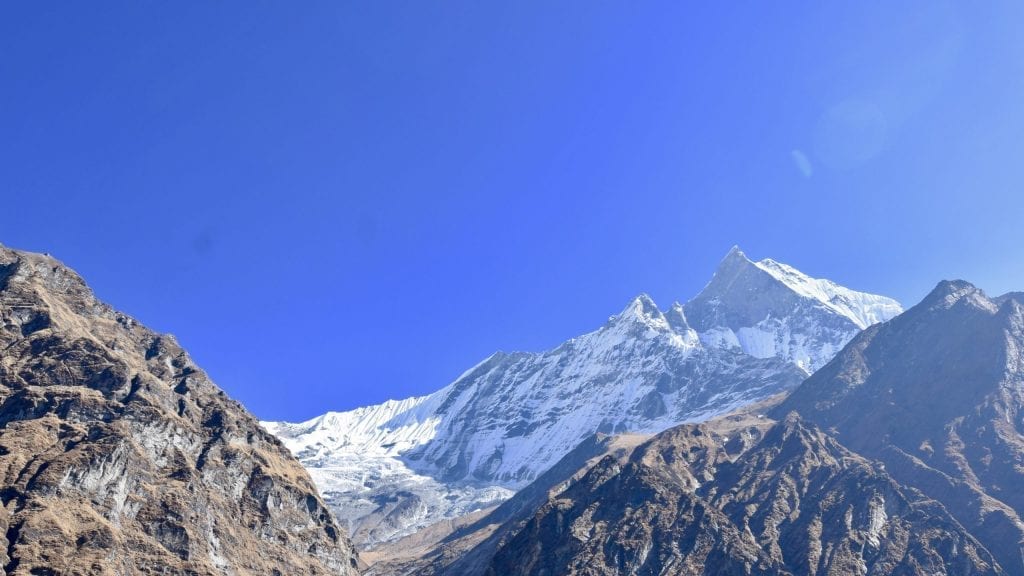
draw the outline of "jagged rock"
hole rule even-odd
[[[8,575],[99,574],[235,575],[356,574],[356,555],[305,472],[276,438],[263,430],[249,413],[215,386],[170,336],[158,335],[97,300],[78,275],[51,257],[0,248],[0,532],[0,563]]]
[[[497,550],[484,573],[490,576],[539,575],[795,575],[902,574],[928,576],[940,574],[1003,575],[990,554],[938,504],[901,485],[873,463],[849,451],[795,414],[767,428],[754,428],[762,437],[752,443],[730,443],[716,423],[682,426],[659,435],[635,451],[625,465],[607,457],[588,471],[581,479],[543,505],[521,531]]]
[[[1018,294],[991,299],[967,281],[943,281],[919,304],[886,324],[873,327],[856,338],[835,360],[812,376],[778,408],[778,413],[795,410],[831,433],[846,446],[883,463],[887,471],[901,483],[915,488],[944,505],[993,554],[1008,573],[1024,575],[1024,395],[1024,308]]]

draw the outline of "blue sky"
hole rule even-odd
[[[1024,42],[1021,3],[772,3],[494,2],[131,2],[4,3],[0,13],[0,243],[56,255],[83,274],[101,297],[157,330],[174,333],[219,384],[264,419],[292,419],[435,390],[495,350],[539,350],[596,327],[639,292],[649,292],[663,307],[696,294],[732,244],[850,286],[914,302],[942,278],[964,277],[993,293],[1024,288],[1024,193]]]

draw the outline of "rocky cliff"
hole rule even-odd
[[[305,471],[276,438],[263,430],[252,416],[218,389],[170,336],[159,335],[97,300],[79,276],[53,258],[0,247],[0,498],[0,563],[8,575],[78,574],[259,575],[355,574],[356,556],[342,529],[336,524]]]
[[[881,463],[894,478],[938,501],[990,550],[1009,574],[1024,574],[1024,307],[1019,293],[991,299],[975,286],[961,280],[940,283],[922,302],[890,322],[864,331],[831,363],[804,382],[776,411],[776,416],[794,410],[831,433],[846,446]]]
[[[683,426],[663,433],[636,450],[626,464],[607,457],[563,492],[551,498],[517,534],[498,549],[483,573],[490,575],[792,575],[1004,575],[990,553],[939,504],[893,479],[880,466],[851,452],[793,413],[779,423],[730,431],[731,438],[715,423]]]

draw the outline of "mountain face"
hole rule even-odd
[[[700,294],[686,305],[685,312],[691,324],[707,344],[740,348],[747,354],[760,358],[778,357],[787,359],[810,373],[824,365],[860,330],[898,315],[903,309],[893,300],[849,290],[828,280],[810,278],[789,266],[767,259],[752,263],[735,247],[721,263],[711,282]]]
[[[918,305],[888,322],[868,328],[776,406],[737,426],[735,418],[672,428],[636,449],[626,463],[605,457],[540,506],[528,522],[506,530],[513,535],[490,549],[473,548],[462,557],[474,560],[462,574],[580,574],[595,575],[686,574],[937,575],[1024,574],[1024,311],[1019,294],[990,299],[966,281],[943,282]]]
[[[342,529],[336,524],[301,465],[237,403],[227,398],[169,336],[158,335],[98,301],[77,275],[50,257],[0,248],[0,475],[2,482],[0,517],[0,560],[7,575],[76,574],[125,575],[355,574],[356,557]]]
[[[1024,308],[1019,294],[990,299],[968,282],[943,282],[918,305],[887,324],[866,330],[830,364],[812,376],[778,409],[778,413],[795,410],[831,433],[845,445],[884,464],[892,477],[938,501],[994,555],[1007,573],[1024,574],[1024,343]]]
[[[496,353],[435,394],[339,413],[331,413],[300,424],[266,423],[305,465],[340,518],[348,522],[355,539],[365,547],[394,540],[436,522],[495,505],[535,479],[592,433],[657,432],[682,422],[703,420],[793,388],[867,325],[899,314],[899,304],[887,298],[851,291],[824,280],[813,279],[774,261],[751,262],[736,248],[725,258],[706,289],[686,305],[674,304],[663,312],[649,297],[641,295],[599,329],[542,353]]]
[[[901,485],[875,464],[849,451],[794,414],[767,428],[749,427],[729,442],[714,425],[686,425],[662,434],[636,450],[624,466],[609,457],[594,466],[580,480],[539,508],[532,520],[497,551],[483,573],[496,576],[555,574],[578,575],[704,574],[709,575],[883,575],[1002,575],[990,554],[937,503]]]
[[[650,435],[637,434],[607,435],[595,433],[540,476],[509,499],[485,513],[473,514],[460,518],[443,530],[425,529],[405,538],[381,546],[368,554],[369,567],[363,576],[392,576],[403,575],[432,576],[480,574],[497,549],[524,526],[547,500],[581,477],[595,464],[607,456],[621,461],[628,457],[637,446],[650,439]]]

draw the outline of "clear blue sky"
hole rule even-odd
[[[82,273],[101,297],[159,331],[173,332],[220,385],[264,419],[292,419],[435,390],[496,349],[540,350],[598,326],[643,290],[664,306],[696,294],[731,245],[740,244],[753,258],[774,257],[815,275],[913,303],[942,278],[966,277],[993,293],[1024,288],[1024,44],[1022,3],[822,3],[546,2],[6,2],[0,11],[0,243],[54,254]]]

